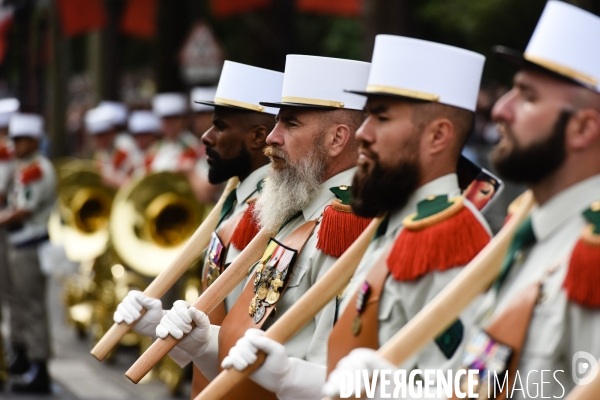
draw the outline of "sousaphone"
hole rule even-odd
[[[104,253],[107,247],[109,240],[108,224],[114,195],[114,191],[103,184],[101,177],[94,167],[93,161],[88,160],[66,159],[55,164],[58,178],[58,206],[51,215],[48,226],[50,239],[55,244],[63,244],[68,259],[75,262],[92,260]]]
[[[205,217],[205,207],[198,202],[186,177],[180,174],[166,172],[149,174],[140,180],[135,181],[119,190],[114,201],[109,226],[113,248],[123,263],[135,271],[147,277],[155,277],[177,254]]]

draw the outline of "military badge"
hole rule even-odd
[[[287,247],[272,238],[256,269],[254,280],[254,296],[249,306],[249,315],[253,317],[254,324],[258,324],[262,319],[266,313],[268,307],[274,306],[280,298],[282,289],[286,279],[298,253],[296,250]]]
[[[205,268],[204,268],[207,285],[208,287],[217,279],[221,272],[222,259],[224,258],[225,254],[224,249],[224,245],[219,237],[216,232],[212,232],[211,239],[209,246],[207,250],[207,254],[205,262]]]
[[[353,321],[352,326],[352,332],[354,336],[359,336],[362,326],[361,315],[363,312],[368,299],[371,292],[371,288],[368,282],[366,280],[361,286],[358,292],[355,305],[356,311],[356,315]]]

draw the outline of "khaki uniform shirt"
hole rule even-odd
[[[56,197],[55,187],[56,183],[55,171],[50,161],[39,153],[26,160],[16,160],[16,171],[13,177],[8,198],[8,208],[15,210],[25,210],[31,212],[31,217],[24,221],[21,228],[9,233],[9,241],[12,245],[19,246],[33,240],[42,238],[47,235],[47,225],[50,214],[53,208]],[[36,168],[36,164],[39,171],[31,173],[26,173]]]
[[[544,396],[556,396],[560,398],[574,387],[572,361],[576,352],[583,351],[590,353],[594,359],[600,358],[600,310],[583,307],[568,300],[562,287],[568,268],[570,255],[584,228],[588,223],[582,215],[583,211],[589,208],[592,203],[600,199],[600,174],[572,186],[556,195],[545,204],[532,212],[532,225],[537,242],[522,258],[514,263],[506,279],[498,292],[492,288],[485,294],[483,302],[477,313],[478,326],[484,327],[496,316],[502,313],[506,306],[527,287],[539,280],[553,267],[558,266],[554,273],[543,279],[542,301],[535,306],[518,368],[523,387],[529,390],[530,397],[535,396],[535,390],[541,390],[542,382],[541,372],[532,372],[527,380],[527,376],[530,371],[552,370],[544,375]],[[513,399],[524,398],[521,391],[515,391]],[[553,377],[554,371],[563,370],[555,374],[557,381]]]
[[[429,302],[460,272],[463,268],[453,268],[446,271],[430,273],[414,281],[398,281],[389,276],[386,281],[379,304],[379,345],[382,346],[425,306]],[[461,195],[456,174],[449,174],[428,183],[416,190],[404,207],[390,215],[388,226],[385,234],[375,240],[371,243],[351,281],[342,296],[338,315],[341,315],[347,306],[354,307],[354,304],[348,304],[356,291],[365,280],[369,271],[380,258],[385,251],[391,247],[402,230],[402,220],[407,216],[416,212],[418,203],[432,195],[436,196],[447,195],[449,199]],[[443,365],[444,370],[458,367],[459,361],[456,356],[448,360],[435,343],[431,342],[422,351],[407,362],[404,367],[410,369],[417,367],[421,369],[432,368]],[[485,228],[489,231],[488,226],[480,212],[466,199],[463,204],[471,210]],[[469,310],[461,315],[461,321],[465,326],[470,323],[473,311]],[[458,349],[455,354],[460,354]]]

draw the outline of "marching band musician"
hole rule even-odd
[[[50,379],[47,367],[47,361],[50,355],[49,332],[46,305],[46,276],[42,273],[38,256],[38,247],[48,240],[47,223],[56,198],[55,188],[56,180],[53,166],[47,158],[39,153],[38,148],[43,135],[43,120],[41,116],[33,114],[16,114],[11,117],[9,128],[9,137],[13,140],[16,159],[16,167],[8,197],[8,207],[0,213],[0,226],[5,227],[9,230],[9,265],[7,291],[7,298],[10,311],[11,341],[12,351],[16,356],[9,365],[13,392],[50,393]]]

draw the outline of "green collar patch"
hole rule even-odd
[[[439,196],[430,196],[425,200],[422,201],[417,204],[417,215],[413,219],[413,221],[418,221],[439,213],[452,206],[453,202],[448,202],[448,195],[443,195]]]
[[[343,205],[350,205],[350,204],[352,200],[351,188],[352,187],[344,185],[340,185],[342,186],[334,187],[330,188],[329,190],[340,200]]]
[[[591,223],[593,226],[592,234],[596,235],[600,235],[600,201],[595,201],[597,202],[592,203],[591,207],[584,211],[583,214],[587,221]]]

